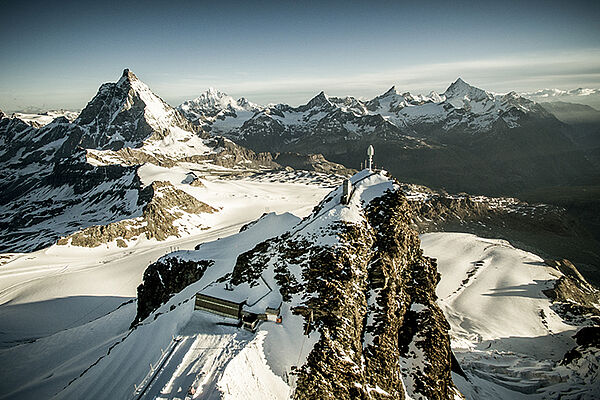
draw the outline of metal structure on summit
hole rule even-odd
[[[374,149],[372,145],[369,145],[368,150],[367,148],[368,164],[368,169],[372,171],[373,169],[372,163],[373,161]]]

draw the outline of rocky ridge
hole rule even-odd
[[[530,203],[509,197],[472,196],[467,194],[450,194],[444,191],[431,189],[420,185],[402,184],[402,189],[413,211],[413,227],[421,233],[432,232],[459,232],[472,233],[482,237],[493,237],[508,240],[521,248],[533,251],[549,259],[565,257],[574,261],[592,283],[600,284],[600,278],[596,266],[600,265],[600,254],[590,249],[598,248],[598,242],[579,221],[570,215],[564,208],[546,204]]]
[[[218,210],[198,200],[194,197],[176,188],[168,182],[156,181],[146,188],[146,196],[151,199],[144,206],[141,217],[114,222],[106,225],[92,226],[68,236],[58,240],[57,245],[70,245],[86,247],[96,247],[102,244],[116,241],[117,247],[128,247],[127,241],[136,240],[142,235],[149,239],[164,240],[170,237],[180,237],[186,233],[186,224],[175,224],[176,220],[193,219],[193,214],[212,213],[217,212]]]
[[[252,249],[239,255],[235,263],[222,271],[216,282],[229,282],[234,292],[240,287],[252,288],[266,279],[277,288],[282,300],[287,303],[294,314],[304,318],[304,335],[317,335],[318,339],[304,364],[296,367],[294,399],[325,398],[428,398],[453,399],[460,396],[451,379],[451,354],[447,322],[436,303],[435,288],[439,278],[434,261],[422,256],[417,234],[410,226],[410,206],[393,180],[379,173],[364,170],[353,177],[354,193],[348,205],[341,204],[341,186],[335,190],[315,208],[311,214],[287,232],[258,244]],[[179,255],[175,253],[150,266],[147,272],[168,268],[173,257],[205,265],[212,260],[195,259],[194,252]],[[153,286],[145,281],[138,291],[140,303],[146,304],[148,296],[162,298],[165,291],[163,285]],[[137,322],[151,314],[138,308]],[[243,229],[241,235],[255,228],[254,224]]]

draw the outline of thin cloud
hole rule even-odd
[[[524,92],[537,90],[543,87],[568,87],[597,86],[600,82],[600,69],[591,67],[600,65],[600,50],[593,49],[584,51],[547,54],[514,55],[507,57],[412,65],[380,71],[356,73],[344,76],[336,75],[321,76],[309,75],[272,78],[241,76],[232,76],[230,80],[216,79],[212,80],[204,76],[189,76],[160,86],[161,91],[168,99],[193,97],[210,87],[215,87],[238,97],[243,96],[268,102],[277,102],[284,101],[298,104],[322,90],[333,95],[352,95],[358,97],[372,97],[394,85],[400,90],[422,93],[427,93],[432,90],[443,92],[449,84],[459,77],[474,85],[496,92],[507,92],[513,90]]]

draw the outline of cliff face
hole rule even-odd
[[[168,301],[173,295],[178,293],[190,285],[202,278],[206,269],[215,263],[211,260],[195,261],[187,261],[174,258],[167,258],[161,259],[149,266],[144,273],[143,279],[143,283],[138,286],[137,291],[138,298],[137,307],[137,315],[131,326],[133,326],[142,321],[160,306]]]
[[[440,278],[434,261],[423,256],[417,234],[411,227],[410,206],[396,186],[376,175],[366,178],[365,189],[357,186],[351,204],[340,209],[340,218],[330,217],[338,210],[339,192],[334,192],[317,207],[297,228],[279,237],[262,243],[239,257],[231,276],[231,284],[253,283],[268,269],[272,268],[283,299],[290,302],[295,313],[303,316],[305,333],[318,332],[319,338],[304,364],[298,367],[294,399],[407,398],[451,399],[457,393],[451,378],[451,353],[448,332],[449,326],[435,300],[435,288]],[[374,188],[380,192],[375,196],[368,191]]]
[[[505,239],[523,249],[533,252],[547,258],[567,258],[574,262],[587,280],[596,285],[600,284],[600,274],[597,267],[600,263],[600,253],[594,249],[600,248],[600,244],[582,223],[565,209],[553,205],[529,203],[513,198],[500,197],[472,196],[464,194],[449,194],[443,191],[436,191],[420,185],[403,184],[402,189],[409,200],[413,214],[413,227],[421,233],[446,231],[471,233],[483,237],[492,237]]]

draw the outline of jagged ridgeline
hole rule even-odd
[[[224,168],[279,168],[268,153],[258,154],[221,137],[212,137],[191,123],[154,93],[129,70],[125,69],[118,82],[103,84],[93,98],[73,122],[61,116],[45,126],[37,128],[17,119],[0,114],[0,235],[3,239],[0,245],[0,251],[32,251],[52,244],[62,237],[61,243],[69,242],[71,234],[76,233],[71,243],[75,245],[93,246],[118,239],[121,246],[125,246],[127,239],[145,232],[147,237],[161,240],[170,235],[178,236],[177,230],[171,223],[178,215],[163,216],[157,205],[174,207],[178,206],[188,213],[211,212],[211,208],[202,206],[176,189],[159,183],[148,189],[141,183],[138,167],[145,163],[171,168],[179,163],[193,163],[199,169],[217,166]],[[153,193],[169,194],[172,200],[183,200],[182,204],[168,204],[153,197]],[[138,225],[151,222],[161,225],[161,231],[149,232]]]
[[[294,399],[351,399],[408,398],[450,399],[460,396],[451,379],[451,352],[447,321],[436,303],[435,289],[440,278],[435,261],[423,256],[418,235],[412,228],[410,207],[398,184],[384,173],[365,170],[351,177],[352,187],[349,200],[344,200],[342,186],[331,192],[308,216],[282,235],[265,240],[237,257],[235,264],[224,267],[219,282],[225,282],[234,289],[259,287],[263,282],[279,291],[280,300],[289,305],[289,311],[304,320],[298,343],[290,343],[286,351],[302,347],[306,336],[318,338],[305,360],[290,368],[295,378]],[[162,283],[151,289],[147,283],[159,281],[149,279],[139,288],[138,315],[138,322],[151,314],[146,297],[150,295],[162,299],[167,287],[171,294],[185,288]],[[167,256],[149,267],[144,278],[154,276],[156,272],[171,270],[180,264]],[[203,274],[210,262],[197,257],[196,262]],[[192,251],[181,258],[187,261],[195,259]],[[181,273],[188,277],[190,268],[187,264]],[[196,287],[203,287],[207,282],[200,279]],[[288,329],[285,316],[282,329]],[[189,284],[187,278],[179,281]]]

